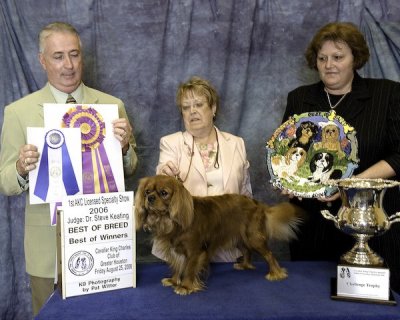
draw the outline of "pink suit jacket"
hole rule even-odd
[[[205,169],[199,152],[195,145],[192,151],[193,137],[190,133],[186,132],[178,132],[162,137],[160,141],[160,153],[159,162],[156,169],[156,174],[162,174],[162,170],[164,166],[168,161],[172,161],[180,170],[180,176],[183,181],[188,174],[184,185],[193,196],[208,196],[206,174]],[[249,164],[243,139],[226,132],[222,132],[215,128],[218,136],[220,159],[220,163],[223,174],[223,181],[224,193],[235,193],[242,194],[252,197],[252,192],[249,174]],[[194,152],[189,174],[188,171],[192,152]]]

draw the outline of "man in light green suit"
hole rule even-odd
[[[66,103],[68,98],[75,103],[98,104],[118,104],[119,118],[113,121],[113,133],[120,142],[125,175],[132,175],[137,165],[137,157],[135,151],[136,144],[132,132],[132,128],[130,124],[122,100],[86,86],[82,82],[83,61],[82,56],[82,47],[79,35],[73,26],[65,23],[55,22],[44,27],[39,34],[39,60],[47,75],[48,83],[41,89],[7,106],[4,111],[4,121],[1,136],[0,165],[0,192],[9,195],[16,195],[28,190],[29,186],[28,173],[38,165],[39,152],[36,146],[27,144],[27,127],[44,127],[43,103]],[[33,313],[36,315],[54,289],[54,284],[56,265],[56,230],[50,223],[48,204],[29,205],[29,192],[26,192],[25,221],[25,250],[26,270],[30,277],[32,292]]]

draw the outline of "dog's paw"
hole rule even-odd
[[[181,286],[177,286],[174,288],[174,292],[177,294],[182,295],[188,295],[196,291],[192,289],[191,289]]]
[[[195,282],[188,285],[178,285],[174,286],[174,291],[176,294],[183,295],[187,295],[200,291],[204,289],[204,285],[200,282],[195,281]]]
[[[166,287],[173,286],[175,286],[176,285],[173,280],[172,278],[163,278],[161,281],[162,285]]]
[[[276,281],[286,279],[288,276],[287,270],[283,268],[280,268],[280,269],[272,271],[269,272],[265,277],[267,280],[272,281]]]
[[[234,263],[233,268],[234,266],[234,269],[238,270],[255,269],[256,269],[256,267],[250,263],[245,263],[241,262],[239,263]]]

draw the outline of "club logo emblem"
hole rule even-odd
[[[71,256],[68,263],[68,267],[71,272],[72,273],[77,276],[83,276],[89,273],[92,269],[94,264],[94,261],[93,257],[89,252],[85,251],[78,251]]]

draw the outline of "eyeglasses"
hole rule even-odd
[[[197,109],[203,108],[204,106],[208,105],[208,102],[205,100],[194,100],[192,103],[182,104],[181,108],[182,112],[191,112],[192,110],[192,108]]]

